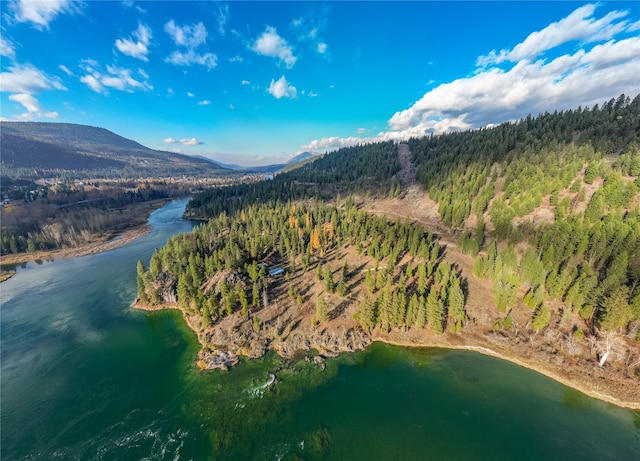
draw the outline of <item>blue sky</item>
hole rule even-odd
[[[309,2],[84,1],[1,1],[1,36],[0,115],[1,119],[70,122],[103,127],[153,148],[207,156],[227,163],[254,164],[279,162],[305,150],[323,152],[353,144],[487,126],[537,113],[597,104],[624,93],[633,97],[640,92],[640,2],[585,3],[579,2]]]

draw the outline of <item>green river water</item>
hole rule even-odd
[[[28,265],[0,286],[0,399],[1,460],[253,460],[303,459],[359,460],[640,460],[640,416],[635,412],[594,400],[536,373],[497,359],[469,352],[434,349],[407,349],[377,344],[364,352],[349,354],[327,362],[326,371],[304,360],[284,361],[271,353],[261,360],[243,361],[229,372],[196,372],[193,362],[199,346],[177,312],[144,313],[127,309],[135,295],[135,267],[138,259],[148,262],[154,248],[162,246],[171,235],[191,229],[192,224],[180,219],[186,200],[171,202],[150,217],[153,233],[122,248],[87,257]]]

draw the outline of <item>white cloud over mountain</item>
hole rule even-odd
[[[185,138],[178,140],[175,139],[171,137],[166,137],[162,142],[166,144],[181,144],[189,146],[203,145],[205,143],[203,142],[198,140],[194,137],[190,138]]]
[[[42,117],[53,118],[58,118],[58,112],[48,112],[43,108],[35,97],[29,94],[13,94],[9,96],[9,100],[17,102],[23,106],[28,111],[18,116],[19,119],[24,119],[29,120]]]
[[[477,59],[478,67],[473,75],[442,84],[432,89],[407,109],[395,113],[388,121],[389,130],[367,138],[352,137],[346,138],[330,137],[312,141],[301,149],[331,149],[360,143],[407,139],[416,136],[477,128],[550,110],[559,110],[602,103],[623,93],[632,96],[640,92],[640,36],[615,37],[636,28],[626,20],[627,11],[613,11],[600,18],[593,17],[598,5],[589,4],[577,9],[568,16],[529,36],[510,50],[493,51]],[[573,41],[579,41],[581,48],[570,54],[553,55],[550,51]]]

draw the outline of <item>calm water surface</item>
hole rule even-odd
[[[181,219],[185,201],[171,202],[150,217],[153,233],[122,248],[93,256],[28,265],[0,287],[0,399],[1,460],[170,460],[245,459],[426,460],[529,459],[640,460],[640,415],[584,396],[542,376],[503,361],[468,352],[427,349],[410,350],[382,345],[328,362],[326,371],[306,361],[283,361],[271,353],[261,360],[241,363],[229,372],[197,373],[192,365],[199,346],[177,312],[144,313],[127,310],[135,295],[135,268],[137,260],[148,262],[154,248],[161,247],[172,234],[191,230],[192,224]]]

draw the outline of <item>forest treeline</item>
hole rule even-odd
[[[353,199],[348,197],[343,205],[295,204],[280,202],[248,206],[230,215],[224,212],[189,233],[175,236],[153,254],[148,269],[138,262],[138,297],[140,302],[153,305],[165,302],[178,302],[183,308],[199,316],[205,328],[236,311],[249,315],[267,305],[271,296],[270,284],[284,279],[291,299],[298,305],[308,302],[315,302],[314,323],[323,322],[329,318],[325,296],[346,297],[357,281],[366,283],[366,296],[362,297],[357,317],[362,328],[369,330],[378,327],[385,332],[395,327],[424,328],[427,324],[435,333],[442,333],[447,326],[454,331],[461,329],[465,318],[465,283],[457,269],[442,259],[444,251],[432,235],[419,226],[397,222],[393,223],[358,209]],[[323,293],[314,300],[304,298],[289,277],[314,270],[316,278],[323,287]],[[368,258],[367,267],[349,267],[347,260],[336,260],[331,254],[350,249]],[[285,270],[286,275],[269,276],[270,266]]]
[[[393,177],[400,169],[396,146],[391,142],[344,148],[324,156],[291,171],[277,175],[271,180],[248,185],[239,185],[208,190],[193,197],[187,206],[186,217],[207,218],[216,216],[221,212],[232,213],[250,204],[313,198],[327,199],[334,198],[339,194],[346,195],[357,192],[374,194],[386,194],[392,189],[399,192],[399,185]]]
[[[464,251],[477,257],[475,274],[492,280],[494,298],[504,324],[509,326],[511,309],[520,303],[531,308],[535,331],[547,325],[555,315],[564,321],[574,312],[584,319],[593,334],[600,328],[622,331],[634,325],[637,336],[640,316],[640,226],[639,222],[640,188],[640,94],[633,99],[622,95],[601,105],[543,114],[490,128],[408,140],[418,180],[436,203],[442,222],[460,236],[458,243]],[[208,191],[195,197],[186,210],[189,216],[211,217],[222,211],[231,212],[251,203],[294,200],[314,196],[329,198],[346,191],[381,196],[398,194],[400,187],[395,175],[399,170],[397,147],[390,142],[342,149],[301,168],[256,185]]]

